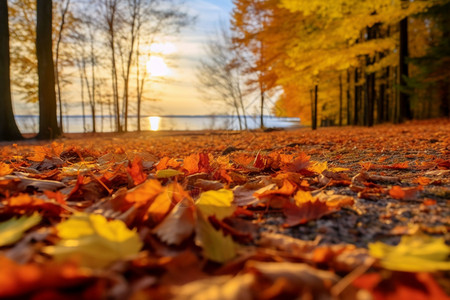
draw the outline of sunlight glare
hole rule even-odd
[[[148,117],[149,125],[151,131],[158,131],[160,126],[161,118],[157,116],[150,116],[152,117]]]
[[[170,69],[167,65],[164,60],[164,58],[156,56],[151,56],[147,63],[147,70],[150,75],[150,76],[157,77],[161,77],[169,75],[171,73]]]

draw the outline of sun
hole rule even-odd
[[[167,76],[171,74],[171,70],[170,69],[165,62],[163,57],[157,56],[152,56],[147,62],[147,71],[150,75],[151,76],[156,77],[160,77]]]

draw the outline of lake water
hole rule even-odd
[[[147,116],[141,117],[141,129],[157,131],[160,130],[208,130],[212,129],[231,130],[239,130],[239,123],[237,117],[224,115],[205,115],[203,116]],[[84,121],[82,116],[65,116],[63,119],[64,131],[69,133],[92,132],[92,118],[87,115]],[[39,117],[34,115],[19,115],[15,117],[21,133],[34,133],[38,131]],[[297,126],[301,123],[299,118],[281,118],[270,116],[264,116],[264,126],[270,128],[287,128]],[[110,116],[96,116],[96,130],[99,132],[110,132],[114,131],[114,117]],[[246,116],[247,123],[249,129],[254,129],[259,128],[259,117],[251,116]],[[128,120],[128,131],[134,131],[137,129],[137,116],[130,116]]]

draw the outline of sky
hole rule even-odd
[[[151,105],[158,113],[166,115],[200,115],[219,112],[217,107],[213,107],[206,101],[202,100],[202,94],[198,91],[195,70],[199,60],[204,54],[203,48],[209,37],[214,34],[215,30],[219,27],[220,22],[227,23],[233,6],[231,0],[186,0],[186,5],[189,12],[197,18],[195,23],[182,31],[178,36],[172,38],[171,41],[177,49],[168,65],[172,68],[172,74],[165,83],[161,83],[157,85],[158,93],[157,98],[162,99]]]
[[[227,24],[233,7],[232,0],[185,0],[185,6],[190,15],[196,17],[196,22],[181,30],[179,34],[158,42],[174,44],[175,48],[173,54],[164,56],[164,60],[170,68],[170,76],[157,77],[145,88],[151,92],[146,95],[157,100],[153,102],[148,101],[144,102],[142,115],[201,115],[228,112],[217,106],[213,107],[207,102],[199,91],[195,74],[199,59],[204,55],[204,45],[219,26],[221,22]],[[71,90],[63,92],[69,103],[65,113],[69,115],[81,115],[82,111],[80,103],[79,89],[72,86]],[[13,103],[16,114],[21,115],[38,114],[38,103],[31,104],[15,98],[13,93]]]

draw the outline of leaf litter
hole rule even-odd
[[[382,125],[371,128],[322,128],[314,132],[305,129],[273,132],[204,132],[200,134],[183,132],[131,133],[122,135],[72,136],[50,143],[21,142],[14,145],[2,144],[0,167],[0,298],[61,299],[287,299],[300,298],[323,299],[447,299],[450,291],[449,255],[450,231],[450,124],[447,119],[406,123],[402,125]]]

